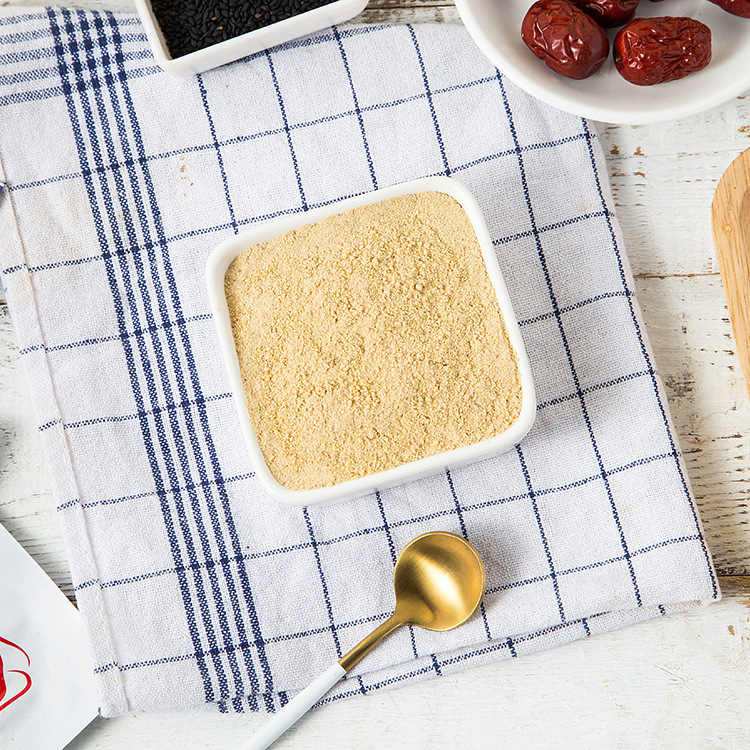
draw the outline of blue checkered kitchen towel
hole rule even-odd
[[[0,16],[0,157],[6,190],[0,198],[2,275],[52,475],[78,600],[91,635],[105,716],[138,709],[273,710],[385,618],[393,608],[392,564],[411,538],[434,528],[463,534],[479,549],[487,568],[487,593],[481,612],[466,625],[445,634],[405,628],[381,644],[327,701],[522,654],[718,598],[719,591],[636,302],[598,141],[589,123],[539,104],[497,73],[458,26],[354,26],[337,28],[190,79],[171,78],[155,68],[140,25],[132,15],[53,10]],[[324,507],[286,508],[266,496],[254,476],[234,413],[204,290],[204,263],[212,247],[243,227],[395,183],[433,174],[452,175],[473,191],[485,213],[531,359],[539,398],[537,425],[516,451],[372,496]]]

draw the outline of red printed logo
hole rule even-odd
[[[2,651],[0,649],[0,711],[2,711],[26,693],[31,688],[32,682],[31,676],[25,671],[21,669],[6,669],[4,666]],[[5,644],[24,657],[26,662],[26,667],[30,667],[30,658],[23,648],[9,640],[0,636],[0,644]]]

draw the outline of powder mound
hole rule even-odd
[[[330,486],[493,437],[507,429],[520,414],[522,397],[518,366],[471,222],[461,205],[447,194],[431,191],[403,196],[347,211],[244,250],[231,264],[225,278],[225,289],[250,420],[269,468],[280,484],[295,491]]]

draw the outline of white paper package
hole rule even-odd
[[[0,528],[0,747],[22,750],[61,750],[98,714],[98,698],[91,657],[82,620],[77,610],[36,563],[1,525]]]

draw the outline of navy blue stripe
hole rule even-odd
[[[144,412],[138,412],[131,414],[115,416],[106,416],[68,423],[64,425],[65,429],[72,429],[91,426],[98,424],[115,424],[142,418],[144,416],[148,416],[158,412],[182,411],[187,408],[198,406],[205,403],[208,403],[232,397],[232,393],[225,393],[203,398],[197,398],[184,402],[171,403],[148,410]],[[60,420],[56,420],[45,425],[40,426],[39,430],[43,431],[49,427],[60,422]]]
[[[416,52],[418,63],[421,71],[423,84],[426,94],[430,112],[434,127],[437,141],[444,167],[444,173],[447,177],[451,175],[451,170],[447,159],[442,136],[434,105],[432,93],[430,89],[425,66],[422,57],[421,51],[416,34],[412,25],[408,23],[407,27]]]
[[[0,34],[0,45],[7,45],[21,43],[26,43],[30,41],[42,39],[52,39],[53,37],[49,27],[37,27],[39,28],[12,32],[7,34]],[[121,35],[124,43],[130,43],[137,42],[147,44],[147,38],[145,33],[129,33]],[[37,17],[41,21],[42,17]]]
[[[392,562],[395,566],[397,559],[397,555],[390,528],[388,524],[382,500],[381,492],[376,491],[375,496],[379,511],[383,522],[383,526],[382,528],[385,534]]]
[[[397,528],[413,524],[418,524],[457,514],[454,507],[391,523],[391,528]],[[573,489],[601,479],[600,473],[556,487],[537,489],[535,493],[537,497]],[[475,503],[463,507],[464,512],[470,512],[530,497],[528,492]],[[625,465],[608,470],[609,476],[651,463],[674,458],[670,452],[631,461]],[[152,491],[121,497],[83,503],[81,507],[86,508],[157,496],[160,492]],[[336,541],[353,538],[383,531],[383,526],[377,526],[359,530],[328,541],[317,541],[320,546]],[[246,555],[247,559],[252,559],[308,547],[310,543],[302,543],[268,551]],[[254,472],[226,479],[225,482],[244,480],[255,477]],[[57,506],[58,511],[79,503],[78,499],[69,501]],[[184,488],[178,487],[173,491],[179,491]],[[169,489],[166,494],[173,490]]]
[[[65,91],[68,114],[82,169],[86,172],[89,160],[74,100],[71,95],[73,88],[69,80],[65,49],[62,42],[62,35],[54,10],[47,9],[47,15],[55,41],[55,49],[60,76]],[[102,253],[106,256],[108,243],[100,210],[96,187],[90,173],[83,178]],[[157,490],[164,490],[164,483],[156,456],[155,446],[145,417],[140,422],[145,448]],[[177,578],[185,609],[189,632],[196,652],[201,649],[197,628],[186,577],[182,575]],[[125,330],[124,306],[119,294],[114,265],[109,257],[105,257],[105,268],[112,295],[116,318],[121,331]],[[124,337],[123,346],[132,388],[137,403],[141,409],[144,403],[137,377],[135,355],[128,339]],[[176,540],[176,531],[169,506],[162,502],[166,531],[175,564],[182,565],[182,555]],[[197,658],[195,663],[203,681],[206,701],[214,700],[214,693],[204,659]]]
[[[131,669],[154,666],[165,663],[170,663],[194,659],[199,654],[189,653],[117,666],[122,672]],[[325,626],[268,638],[264,641],[265,645],[290,641],[330,632],[332,626]],[[549,579],[550,574],[493,587],[488,589],[486,595],[491,595]],[[698,534],[667,540],[633,552],[631,556],[638,556],[663,547],[697,540]],[[336,630],[342,630],[387,619],[390,613],[381,613],[334,625]],[[557,572],[556,576],[565,576],[616,562],[625,561],[624,555],[610,560]],[[584,618],[563,624],[567,625],[582,624],[587,635],[591,635],[587,621],[593,618]],[[227,648],[234,649],[258,646],[257,642],[249,644],[233,644]],[[115,665],[111,663],[95,668],[97,672],[107,671]],[[539,632],[516,640],[520,641],[530,638],[537,637]],[[94,583],[92,582],[75,587],[78,590]],[[660,613],[665,614],[663,606],[659,605]],[[540,631],[545,634],[555,628]],[[143,580],[146,576],[137,578]],[[601,613],[595,617],[607,613]]]
[[[359,687],[359,691],[362,695],[366,695],[367,693],[362,676],[357,674],[357,678]]]
[[[123,338],[123,334],[115,334],[107,336],[97,337],[61,344],[48,346],[44,344],[37,344],[24,347],[18,351],[21,356],[36,351],[42,350],[48,353],[67,350],[121,340]],[[209,313],[203,313],[179,320],[171,320],[163,321],[153,328],[141,328],[130,331],[124,334],[125,338],[133,338],[142,337],[171,326],[188,324],[194,322],[211,320],[213,316]]]
[[[356,91],[352,77],[343,43],[337,27],[333,25],[332,30],[338,46],[350,87],[361,134],[366,158],[373,187],[373,189],[377,189],[378,185],[368,143],[363,119]]]
[[[308,210],[307,201],[302,183],[296,154],[292,140],[284,103],[270,51],[266,50],[265,53],[268,63],[282,118],[285,132],[294,170],[301,201],[302,210]]]
[[[195,658],[197,654],[179,654],[175,656],[166,656],[146,661],[124,664],[118,667],[123,671],[145,667],[154,667],[160,664],[166,664],[178,661],[184,661]],[[330,628],[326,627],[314,628],[297,633],[290,633],[269,638],[263,642],[264,646],[290,641],[330,632]],[[336,627],[343,630],[386,620],[390,614],[378,614],[342,623]],[[239,643],[228,646],[226,650],[221,649],[217,652],[221,654],[231,650],[256,648],[261,644],[254,643]],[[109,665],[103,665],[98,668],[102,671],[106,671]],[[208,656],[208,652],[200,656]]]
[[[74,507],[79,506],[83,507],[79,497],[74,498],[57,505],[56,508],[57,511],[62,511]]]
[[[54,86],[43,89],[29,91],[17,92],[10,94],[0,96],[0,108],[10,105],[26,103],[45,100],[54,96],[60,96],[64,93],[62,86]]]
[[[16,52],[4,53],[0,54],[0,65],[13,65],[19,62],[25,62],[31,60],[46,60],[51,59],[53,65],[56,51],[53,47],[53,49],[33,49]]]
[[[377,489],[375,495],[376,500],[381,518],[383,522],[382,530],[384,531],[386,538],[392,563],[395,565],[397,559],[397,555],[390,528],[386,516],[381,494]],[[415,658],[419,656],[413,627],[409,625],[410,640]]]
[[[78,72],[88,67],[91,80],[104,80],[106,86],[94,86],[92,94],[97,109],[84,108],[89,123],[90,139],[98,150],[96,123],[100,126],[107,158],[111,161],[116,158],[116,142],[122,147],[126,169],[113,171],[112,176],[115,184],[116,202],[110,198],[106,179],[101,180],[112,233],[118,243],[123,242],[116,210],[121,214],[128,242],[132,245],[137,242],[136,227],[140,227],[143,236],[148,242],[150,235],[148,213],[142,197],[136,168],[130,152],[129,133],[122,113],[116,80],[125,81],[124,69],[117,64],[124,58],[116,44],[113,69],[103,18],[98,14],[93,16],[94,30],[90,26],[87,13],[79,10],[75,15],[84,38],[85,59],[80,59]],[[132,255],[133,271],[123,254],[118,259],[123,286],[129,304],[134,327],[140,315],[138,297],[143,301],[142,308],[149,328],[156,330],[156,321],[151,304],[148,277],[155,274],[156,260],[152,252],[147,265],[139,253]],[[159,404],[158,384],[167,402],[173,400],[172,387],[166,365],[167,359],[160,337],[154,333],[150,337],[137,340],[152,407]],[[172,486],[179,484],[179,474],[189,469],[187,454],[175,413],[167,413],[164,421],[159,412],[154,412],[154,424],[162,433],[159,442],[163,463]],[[198,562],[198,543],[204,556],[210,556],[210,548],[199,512],[197,492],[188,492],[188,501],[193,513],[187,513],[181,493],[173,493],[179,529],[189,559],[193,565]],[[193,578],[198,606],[209,645],[216,647],[218,638],[202,575],[197,571]],[[228,697],[230,690],[223,663],[215,656],[213,664],[219,686],[219,699]],[[209,585],[214,597],[222,595],[218,578],[213,568],[207,571]],[[220,600],[216,606],[220,635],[227,639],[226,617]],[[70,36],[74,36],[73,15],[63,10]],[[93,49],[96,44],[102,50],[100,63],[94,58]],[[114,119],[117,136],[113,137],[110,121],[110,112]],[[164,330],[171,351],[171,331],[167,326]],[[71,42],[70,47],[74,54],[81,49],[77,43]],[[191,527],[191,516],[195,523],[195,535]],[[131,198],[135,208],[135,217],[131,208]],[[122,86],[119,91],[126,92],[128,86]],[[164,306],[159,306],[164,320]],[[82,105],[88,100],[81,95]]]
[[[323,34],[318,36],[299,39],[279,45],[276,49],[283,50],[301,49],[308,47],[314,47],[332,41],[333,34]],[[392,27],[388,25],[376,25],[375,24],[340,30],[341,37],[345,39],[351,36],[359,36],[363,34],[372,34],[382,31],[389,31]],[[0,55],[0,65],[28,59],[46,59],[55,57],[55,49],[33,50],[44,54],[27,56],[24,52],[21,56],[14,54]],[[138,59],[154,59],[150,50],[145,49],[138,52],[127,52],[124,59],[127,62]],[[266,51],[261,51],[248,56],[245,60],[253,60],[266,55]],[[155,72],[163,74],[160,69],[154,68]],[[123,19],[116,21],[123,26]],[[17,16],[11,20],[15,24]]]
[[[171,487],[161,492],[157,490],[144,492],[118,497],[92,501],[82,502],[78,500],[65,502],[57,506],[56,510],[61,511],[78,504],[83,509],[88,509],[96,507],[106,507],[104,506],[135,500],[165,496],[175,492],[183,492],[201,486],[205,485],[202,483],[189,483],[183,486]],[[254,472],[250,472],[225,478],[223,480],[225,484],[254,478],[256,476]],[[207,486],[216,483],[216,480],[208,480],[205,484]]]
[[[559,308],[559,314],[563,314],[580,309],[584,307],[601,301],[623,297],[632,296],[632,292],[622,291],[616,291],[601,293],[581,301],[565,306]],[[552,311],[519,321],[519,326],[524,326],[550,319],[555,317],[555,312]]]
[[[238,558],[227,558],[227,562],[232,562],[236,559],[250,560],[266,558],[294,551],[309,549],[315,545],[319,548],[386,531],[384,524],[365,528],[325,540],[315,538],[315,542],[311,541],[294,544],[268,550],[244,553]],[[531,498],[531,492],[523,493],[496,498],[463,506],[463,513],[468,513],[508,503]],[[413,517],[389,523],[391,529],[423,523],[427,521],[457,515],[456,506],[421,516]],[[535,498],[570,490],[600,480],[601,476],[597,474],[564,485],[534,490]],[[672,458],[671,452],[639,459],[607,471],[610,476],[655,462]],[[155,496],[157,492],[147,492],[125,497],[84,504],[84,508]],[[131,582],[131,578],[104,582],[96,581],[87,582],[87,586],[94,582],[103,587],[115,586]],[[170,574],[176,571],[173,567],[149,573],[148,577],[156,577]],[[229,478],[225,482],[246,480],[255,476],[254,474],[245,474]],[[62,506],[58,506],[59,511],[74,501],[70,501]]]
[[[140,227],[143,237],[148,240],[150,233],[148,213],[141,194],[138,176],[130,152],[129,133],[121,110],[116,80],[125,81],[124,70],[118,68],[123,55],[115,42],[114,72],[102,15],[93,16],[94,26],[92,31],[86,12],[78,11],[77,16],[87,52],[85,62],[92,80],[104,78],[108,97],[105,102],[101,85],[93,87],[93,94],[108,160],[114,160],[117,141],[123,150],[127,167],[124,175],[121,170],[112,171],[118,204],[105,199],[113,234],[119,238],[121,233],[117,226],[115,204],[121,213],[128,242],[136,243],[136,226]],[[181,494],[173,494],[183,540],[191,563],[198,562],[198,543],[204,556],[210,558],[211,548],[201,516],[197,492],[188,492],[188,501],[193,513],[187,513]],[[226,642],[230,638],[219,580],[215,569],[207,569],[209,586],[215,600],[219,631],[217,635],[202,576],[197,570],[193,578],[196,591],[196,598],[209,644],[215,649],[219,635]],[[176,414],[167,412],[163,427],[166,439],[160,442],[163,460],[172,485],[178,484],[179,471],[189,477],[188,457]],[[148,277],[150,271],[158,303],[159,295],[155,255],[150,253],[147,265],[139,253],[132,255],[138,292],[143,302],[142,308],[150,329],[157,326],[151,303]],[[147,366],[152,379],[151,402],[154,409],[158,403],[157,381],[161,386],[166,401],[173,402],[173,391],[166,364],[167,358],[160,337],[152,333],[149,341],[156,365],[155,373],[150,361]],[[131,277],[131,271],[124,257],[119,257],[119,265],[134,324],[140,314]],[[231,692],[222,661],[216,656],[213,663],[219,685],[219,698],[227,698]],[[92,54],[94,29],[102,52],[100,65]],[[233,655],[230,659],[230,668],[235,680],[235,690],[242,682]],[[167,344],[174,360],[173,339],[170,328],[165,328]],[[110,111],[114,119],[118,137],[113,138],[109,118]],[[147,341],[138,340],[139,347],[148,356]],[[90,135],[92,142],[96,142],[95,127],[92,123]],[[154,411],[154,423],[161,422],[161,414]],[[174,454],[167,435],[167,425],[174,445]],[[158,306],[164,320],[165,307],[163,303]],[[191,517],[195,523],[196,536],[190,526]],[[133,200],[136,216],[132,212],[129,199]],[[77,44],[70,43],[74,52],[79,48]],[[187,393],[181,391],[182,400],[187,400]],[[93,124],[94,112],[87,110]],[[190,417],[189,409],[185,413],[187,422]],[[73,36],[72,21],[68,28]],[[126,92],[128,87],[124,86],[119,91]]]
[[[696,530],[699,534],[701,546],[710,577],[714,598],[718,596],[719,590],[705,541],[700,533],[701,527],[690,493],[688,485],[679,457],[679,452],[673,437],[666,411],[661,396],[656,375],[647,349],[638,318],[636,314],[632,295],[627,296],[631,319],[635,328],[643,358],[651,372],[652,387],[674,458],[676,468],[679,474],[685,497],[690,506]],[[588,153],[599,196],[603,209],[607,209],[606,202],[591,142],[592,136],[586,121],[582,120],[584,133],[587,137]],[[624,291],[629,292],[625,271],[618,242],[609,214],[606,219]]]
[[[284,133],[285,128],[275,128],[244,135],[236,136],[212,143],[201,144],[149,155],[145,157],[148,161],[160,160],[178,155],[199,152],[214,149],[217,144],[221,148]],[[289,131],[303,129],[327,122],[357,115],[357,109],[351,109],[343,112],[289,125]],[[397,107],[403,104],[427,98],[427,93],[419,93],[411,96],[390,101],[360,107],[360,111],[364,113]],[[9,186],[14,190],[24,190],[80,177],[82,172],[76,172]],[[584,140],[584,133],[557,139],[523,146],[522,151],[534,151],[551,148],[578,140]],[[515,149],[506,149],[452,168],[453,173],[469,169],[482,163],[517,154]],[[440,94],[496,82],[496,76],[480,78],[464,83],[432,90],[432,95],[436,96]],[[595,212],[551,225],[549,229],[557,228],[590,218],[603,216],[605,212]],[[530,235],[530,233],[522,233],[495,241],[500,244]],[[122,164],[117,162],[103,166],[104,170],[120,168]]]
[[[456,512],[462,536],[469,542],[468,535],[462,507],[457,494],[455,488],[450,470],[446,469],[445,474]],[[486,634],[487,640],[492,640],[492,637],[486,612],[483,602],[480,602],[480,610]]]
[[[324,34],[319,36],[303,38],[291,41],[278,46],[278,50],[288,50],[318,46],[333,40],[332,34]],[[391,29],[390,25],[368,25],[363,27],[344,29],[340,30],[341,37],[346,38],[366,34],[370,34]],[[137,59],[153,59],[152,53],[147,49],[135,53],[131,52],[125,54],[124,61],[130,61]],[[156,74],[163,75],[163,71],[156,66],[146,69],[149,74]],[[244,60],[250,61],[265,55],[265,50],[249,56]],[[54,58],[55,50],[45,50],[42,59]],[[127,18],[118,17],[117,22],[121,26],[130,25]],[[13,63],[17,62],[16,56],[12,54],[7,62]],[[13,17],[8,23],[15,23],[17,17]],[[0,54],[0,64],[3,64],[4,58]],[[25,55],[20,59],[27,59]],[[36,17],[29,16],[30,20]]]
[[[307,205],[306,208],[300,207],[283,209],[268,213],[244,218],[237,221],[237,226],[247,226],[285,216],[296,214],[306,210],[328,206],[349,198],[363,195],[367,190]],[[101,261],[105,258],[103,254],[71,259],[65,259],[29,267],[28,272],[33,273]],[[169,245],[184,239],[198,237],[222,231],[234,227],[230,221],[184,232],[168,237],[164,240]],[[598,213],[580,216],[536,229],[538,235],[557,229],[561,226],[595,218],[600,218],[604,214]],[[133,246],[114,251],[113,255],[128,254],[137,251],[147,250],[151,247],[150,243],[141,243]],[[533,236],[533,232],[529,231],[492,241],[494,245],[502,245],[524,236]],[[2,271],[3,275],[9,275],[23,270],[26,266],[20,265]],[[15,190],[19,188],[9,185],[8,190]],[[123,165],[117,164],[118,168]]]
[[[341,658],[342,654],[328,589],[327,583],[323,569],[317,542],[312,525],[307,507],[302,507],[304,518],[310,539],[320,579],[328,617],[330,625],[329,629],[332,635],[337,655],[337,659]]]
[[[51,98],[55,98],[64,94],[62,86],[54,86],[46,88],[30,90],[26,90],[0,96],[0,107],[21,103],[26,103],[32,101],[43,101]],[[156,73],[161,72],[159,68],[155,66],[149,66],[143,68],[131,69],[127,75],[128,80],[133,80]],[[88,82],[80,83],[80,90],[85,90],[89,88]],[[144,55],[144,59],[150,59],[150,55]],[[10,83],[10,81],[5,81],[2,83]]]
[[[584,620],[591,620],[597,617],[601,617],[609,613],[601,613],[591,617],[565,622],[522,636],[516,636],[513,640],[509,639],[476,649],[466,653],[451,657],[442,661],[442,667],[455,664],[480,656],[482,656],[508,648],[514,643],[522,643],[557,632],[571,629],[583,624]],[[515,650],[513,650],[511,655],[515,656]]]
[[[214,148],[213,144],[203,144],[201,145],[184,147],[154,154],[145,157],[146,161],[158,161],[180,155],[205,151],[210,150]],[[75,172],[46,178],[25,183],[13,184],[12,189],[16,191],[34,188],[57,182],[81,177],[85,172]],[[120,169],[132,160],[118,159],[107,164],[100,168],[95,168],[93,172],[106,171],[116,169]],[[223,145],[227,145],[231,141],[226,141]],[[134,161],[142,163],[140,158]]]
[[[464,654],[459,654],[448,658],[442,661],[443,667],[453,665],[470,659],[508,649],[511,654],[510,647],[511,642],[509,638],[501,641],[496,642],[490,645],[481,647],[468,652]],[[573,626],[575,623],[571,622],[557,625],[556,628],[561,629]]]
[[[536,408],[539,410],[560,404],[578,398],[581,394],[585,395],[636,379],[650,375],[650,371],[640,371],[642,372],[631,373],[581,389],[573,393],[553,398],[547,401],[538,403]]]
[[[68,423],[63,423],[61,419],[57,418],[39,426],[38,430],[42,432],[54,426],[62,424],[64,429],[74,429],[104,423],[119,423],[136,419],[158,412],[178,410],[226,399],[231,397],[232,393],[225,393],[194,399],[188,402],[182,402],[160,406],[145,412],[137,412],[132,414],[108,416]],[[581,389],[580,393],[586,394],[607,388],[645,376],[650,373],[645,372],[633,373]],[[537,404],[538,410],[552,407],[579,397],[579,392],[575,392]],[[383,508],[380,493],[375,493],[384,524],[392,557],[395,563],[395,552]],[[456,513],[459,517],[462,529],[465,537],[465,528],[459,503],[449,474],[449,483],[453,496]],[[189,486],[208,486],[211,482],[202,482],[197,485]],[[58,511],[68,507],[68,503],[58,506]],[[143,493],[138,496],[131,496],[131,498],[146,496],[153,493]],[[82,506],[89,507],[102,503],[98,502]],[[608,474],[615,473],[611,469]],[[599,473],[593,478],[599,478]]]
[[[14,25],[26,22],[37,22],[41,23],[48,20],[45,14],[46,8],[45,11],[33,13],[23,13],[19,12],[9,16],[0,17],[0,27]],[[141,25],[140,19],[133,14],[125,13],[126,14],[118,13],[117,19],[120,26],[126,26]],[[54,41],[57,41],[50,30],[47,35]]]
[[[555,595],[561,620],[564,623],[566,619],[564,608],[558,585],[557,576],[543,524],[541,518],[536,500],[536,494],[533,488],[529,472],[520,446],[516,446],[516,451],[527,488],[528,494],[539,531],[545,555],[548,565]]]
[[[37,22],[41,23],[48,20],[46,13],[46,8],[40,12],[30,13],[14,12],[13,15],[5,16],[0,16],[0,27],[14,25],[27,22]],[[122,26],[142,25],[140,19],[136,16],[132,14],[118,14],[118,23]],[[48,35],[55,43],[57,40],[50,29]]]
[[[620,562],[626,562],[627,559],[624,554],[607,559],[562,570],[555,570],[554,579],[611,565]],[[485,593],[487,596],[518,588],[552,579],[554,575],[550,573],[487,588]],[[630,552],[629,557],[633,558],[659,549],[677,544],[696,541],[700,538],[698,534],[694,534],[665,540],[634,551]]]
[[[331,631],[330,625],[307,629],[301,632],[289,633],[273,637],[268,639],[267,643],[280,643],[298,639],[313,635],[320,635]],[[379,623],[386,620],[392,613],[388,612],[386,613],[380,613],[355,619],[355,620],[335,625],[337,630],[341,630],[359,626],[365,624],[370,624]]]
[[[185,326],[176,326],[184,351],[191,385],[198,400],[197,408],[203,438],[216,484],[221,510],[234,554],[239,554],[242,548],[230,508],[228,495],[222,479],[222,474],[210,429],[203,396],[189,337]],[[127,86],[123,86],[123,92],[139,157],[143,160],[142,169],[162,255],[162,259],[172,304],[178,319],[185,320],[181,302],[177,289],[166,242],[160,214],[135,111]],[[243,615],[246,610],[255,639],[261,642],[260,626],[247,572],[241,565],[237,571],[244,604],[239,604],[232,570],[223,570],[239,638],[246,639]],[[205,497],[211,518],[215,541],[221,554],[225,555],[224,531],[220,524],[212,493],[206,490]],[[264,650],[260,648],[258,653],[268,694],[273,693],[273,682],[270,667]],[[202,452],[195,443],[194,455],[202,481],[207,479]],[[185,389],[178,355],[173,354],[174,368],[181,391]],[[112,13],[105,13],[111,24],[116,48],[120,50],[117,24]],[[242,653],[253,684],[257,681],[251,655]],[[192,416],[189,411],[184,413],[189,434],[201,434],[192,425]],[[243,681],[238,673],[235,678],[240,689]],[[171,339],[171,329],[166,330],[167,339]],[[274,710],[273,702],[267,708]],[[123,73],[121,58],[120,54],[120,68]]]
[[[40,350],[52,352],[116,341],[121,338],[123,334],[116,334],[107,336],[99,337],[49,346],[42,344],[37,344],[25,347],[19,350],[19,354],[23,355]],[[197,321],[206,321],[212,318],[211,313],[202,313],[182,319],[171,320],[160,323],[152,330],[151,328],[137,329],[124,334],[129,337],[141,336],[171,326],[180,326]],[[632,292],[615,291],[602,294],[559,308],[559,314],[564,314],[604,300],[629,296],[634,296]],[[555,317],[555,313],[551,312],[520,320],[518,325],[522,327]],[[23,264],[7,269],[7,273],[23,269]],[[118,253],[110,253],[110,257],[117,257]],[[95,260],[100,260],[104,256],[97,256]],[[631,378],[640,374],[634,373]]]
[[[434,673],[434,666],[430,661],[429,665],[413,669],[406,673],[378,681],[367,686],[368,691],[378,690],[419,676]],[[350,693],[334,695],[324,698],[315,705],[322,706],[334,701],[357,694],[360,691],[351,691]]]
[[[117,334],[50,346],[42,344],[37,344],[25,347],[19,350],[19,354],[23,355],[40,350],[52,352],[116,341],[121,338],[121,334]],[[559,309],[560,315],[570,312],[606,299],[628,296],[626,292],[616,292],[604,293],[572,304]],[[211,313],[204,313],[188,317],[188,318],[160,323],[157,327],[157,330],[167,326],[181,325],[197,321],[206,321],[212,318]],[[554,317],[554,313],[546,313],[518,321],[521,327],[535,323]],[[129,337],[142,335],[153,332],[145,328],[126,333]],[[10,270],[22,270],[23,265],[13,266]],[[97,260],[102,258],[98,255]]]
[[[206,89],[203,80],[202,75],[198,74],[196,77],[205,114],[207,119],[220,172],[224,192],[225,200],[229,213],[231,225],[236,235],[238,227],[230,193],[226,172],[219,142],[217,138],[214,121],[209,107]]]
[[[441,676],[442,674],[441,668],[439,664],[435,654],[434,653],[430,654],[432,662],[433,668],[437,676]]]
[[[461,506],[458,499],[450,472],[447,468],[444,473],[446,478],[459,522],[461,533],[464,538],[467,538],[467,534],[466,527]]]
[[[8,25],[15,25],[20,22],[42,21],[43,17],[40,13],[25,13],[19,12],[19,13],[4,17],[0,17],[0,27]]]
[[[147,269],[139,254],[134,257],[136,269],[139,276],[139,289],[145,302],[144,311],[150,326],[155,325],[149,298],[146,270],[150,270],[160,312],[165,319],[167,307],[162,293],[156,256],[151,251]],[[135,171],[134,161],[131,157],[127,130],[115,92],[111,91],[112,96],[111,103],[128,167],[128,176],[132,185],[138,185],[138,177]],[[208,569],[208,578],[216,607],[221,635],[225,643],[232,638],[224,605],[218,576],[213,569]],[[202,517],[200,501],[196,492],[189,492],[188,496],[196,525],[197,537],[204,555],[210,559],[211,545]],[[181,470],[185,476],[190,476],[190,468],[186,443],[183,439],[175,414],[169,414],[169,421]],[[151,342],[159,365],[158,372],[166,398],[172,401],[172,391],[161,342],[158,336],[152,336]],[[167,344],[174,368],[178,389],[184,400],[187,396],[183,381],[173,330],[165,328]],[[150,231],[149,218],[138,188],[132,192],[143,235],[148,241]],[[210,608],[205,600],[202,581],[197,577],[198,598],[202,612],[206,612],[209,616],[205,623],[207,632],[213,634],[213,624],[210,618]],[[241,672],[232,654],[229,666],[233,676],[235,693],[244,691]],[[183,511],[180,516],[186,544],[195,549],[189,526],[189,518]],[[224,697],[228,696],[228,684],[225,679],[223,665],[217,659],[214,664]],[[96,16],[94,22],[99,32],[101,45],[106,45],[104,25],[101,16]],[[115,46],[115,63],[122,63],[117,27],[112,35]],[[105,111],[99,111],[105,136],[109,130]],[[192,415],[189,411],[184,413],[186,424],[192,435]],[[126,224],[130,230],[130,212],[128,206],[122,206]],[[126,106],[129,101],[129,92],[126,86],[122,90]],[[137,135],[137,126],[130,111],[132,132]],[[156,215],[153,194],[149,196],[152,211]],[[105,52],[102,59],[105,65],[110,62],[109,55]],[[124,80],[124,72],[121,68],[115,77]],[[178,506],[183,502],[176,492],[174,496]],[[87,22],[82,18],[81,25],[86,30]],[[144,177],[148,178],[148,171],[144,169]],[[119,174],[116,170],[114,174],[116,181]]]
[[[190,660],[200,656],[215,655],[208,652],[199,654],[190,653],[161,657],[154,659],[120,665],[110,663],[94,668],[98,673],[107,671],[115,666],[122,671],[126,671],[140,668],[157,666],[161,664],[178,662]],[[330,632],[330,627],[324,626],[303,631],[269,638],[264,641],[262,645],[271,645],[290,641]],[[337,625],[339,629],[344,630],[359,626],[383,621],[388,618],[389,614],[383,614],[373,615]],[[256,642],[232,644],[225,649],[219,649],[216,654],[222,654],[234,650],[255,648],[259,646]]]
[[[540,236],[536,227],[536,221],[527,181],[523,156],[520,150],[513,115],[502,78],[498,72],[497,78],[504,104],[511,134],[518,151],[518,166],[530,223],[534,235],[538,258],[543,272],[550,300],[555,314],[555,318],[579,399],[580,406],[587,428],[592,448],[603,479],[614,521],[618,531],[622,548],[628,561],[629,571],[637,606],[641,606],[641,596],[634,569],[629,559],[628,548],[613,495],[592,427],[584,396],[581,391],[578,375],[573,360],[566,332],[563,324]]]
[[[48,39],[51,37],[50,28],[39,28],[23,31],[17,31],[7,34],[0,34],[0,45],[5,45],[9,44],[26,42],[41,39]]]
[[[568,626],[582,624],[587,635],[591,635],[587,621],[609,613],[599,613],[592,616],[564,623],[516,638],[514,642],[523,642]],[[155,666],[161,664],[183,661],[195,658],[196,654],[190,653],[163,657],[157,659],[122,665],[117,668],[125,671],[131,669]],[[324,626],[265,639],[265,645],[280,643],[330,632],[330,626]],[[377,622],[382,622],[391,615],[387,612],[334,625],[337,630],[343,630]],[[697,540],[698,534],[671,539],[632,552],[632,556],[638,556],[663,547]],[[547,580],[552,576],[546,575],[489,588],[485,594],[491,595],[533,583]],[[557,576],[563,576],[594,568],[602,565],[625,560],[624,555],[602,563],[598,563],[558,572]],[[113,666],[109,664],[98,667],[97,671],[105,671]],[[443,666],[454,663],[450,658],[441,662]],[[515,651],[513,643],[505,641],[512,653]],[[658,605],[661,613],[666,613],[662,605]],[[230,648],[240,648],[243,644],[235,644]],[[483,652],[480,648],[476,653]],[[248,645],[253,646],[258,645],[253,643]]]
[[[58,182],[82,178],[82,172],[78,171],[79,172],[74,172],[36,180],[30,182],[12,185],[10,189],[18,191],[52,184]],[[56,75],[60,75],[56,70]],[[62,92],[62,86],[60,88]]]
[[[53,60],[53,65],[57,49],[55,45],[55,48],[49,49],[33,49],[0,54],[0,65],[11,65],[21,62],[26,62],[32,60]],[[130,62],[144,60],[153,60],[153,54],[147,49],[136,51],[132,51],[125,54],[125,61]],[[82,90],[86,90],[89,85],[88,81],[82,79],[76,82],[76,87],[80,86]],[[72,48],[76,43],[74,39],[69,41]]]
[[[597,218],[601,218],[610,215],[603,211],[598,211],[579,215],[543,226],[537,226],[536,228],[513,234],[493,241],[493,245],[498,246],[518,241],[520,239],[534,237],[541,234],[585,221]],[[519,147],[512,152],[518,154],[530,150],[529,147]]]

